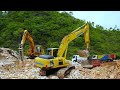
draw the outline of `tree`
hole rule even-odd
[[[73,18],[72,12],[66,13],[68,12],[64,12],[60,13],[57,11],[10,11],[6,13],[8,14],[3,15],[1,10],[0,15],[0,32],[1,30],[0,37],[0,47],[10,47],[10,48],[18,50],[19,45],[23,35],[24,29],[27,29],[32,36],[34,40],[35,44],[42,44],[45,48],[52,47],[59,47],[60,44],[62,39],[71,32],[77,28],[81,26],[87,22],[84,20],[78,19],[74,17]],[[120,47],[120,33],[119,28],[118,30],[116,25],[114,29],[113,28],[113,27],[106,29],[105,30],[103,26],[97,25],[95,27],[95,22],[89,22],[90,28],[90,54],[96,54],[113,53],[117,54],[117,57],[119,57]],[[77,50],[85,49],[85,45],[83,35],[82,35],[76,39],[69,44],[68,49],[68,53],[67,58],[70,60],[73,54],[77,54]],[[29,45],[30,44],[26,42],[25,47],[26,51],[28,49]]]

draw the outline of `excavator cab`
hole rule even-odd
[[[35,46],[36,50],[37,53],[41,52],[40,46]]]
[[[36,45],[35,48],[36,48],[35,52],[40,54],[44,54],[44,50],[42,45]]]
[[[57,57],[58,48],[47,48],[47,56],[46,54],[42,55],[44,54],[40,55],[39,54],[39,58],[50,59],[55,59],[53,58]]]
[[[47,48],[47,55],[45,54],[46,55],[41,54],[43,55],[39,55],[39,58],[50,59],[54,59],[56,56],[57,58],[58,48]]]
[[[59,48],[47,48],[47,54],[52,56],[57,57],[58,49]]]

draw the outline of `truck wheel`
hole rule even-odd
[[[73,62],[77,62],[77,60],[73,60]]]
[[[111,62],[114,60],[110,59]]]

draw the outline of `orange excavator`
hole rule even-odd
[[[19,46],[19,50],[20,58],[22,61],[24,57],[23,51],[23,47],[26,40],[27,39],[28,39],[30,47],[28,51],[27,50],[27,54],[28,58],[33,59],[38,56],[44,54],[44,50],[42,45],[35,45],[34,41],[32,37],[28,31],[26,30],[24,30],[24,31],[21,42]]]

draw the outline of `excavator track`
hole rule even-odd
[[[45,69],[47,68],[42,68],[39,73],[39,75],[44,76],[48,76],[52,74],[56,74],[60,68],[49,68]]]
[[[71,70],[75,69],[75,66],[67,66],[69,67],[62,68],[57,72],[57,76],[61,79],[65,77],[69,74],[70,74]]]
[[[62,79],[63,78],[70,74],[71,70],[75,69],[75,66],[69,66],[67,67],[62,68],[58,68],[50,69],[51,68],[48,69],[42,68],[40,71],[39,75],[44,76],[48,76],[52,74],[54,74],[58,76],[58,78]]]
[[[46,76],[46,70],[42,69],[41,69],[39,73],[39,75],[44,76]]]

